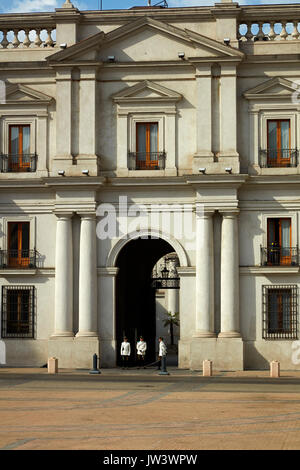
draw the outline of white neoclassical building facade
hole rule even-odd
[[[300,4],[243,6],[228,0],[217,1],[214,6],[182,8],[138,7],[126,10],[80,11],[69,0],[51,13],[0,14],[0,227],[1,337],[2,365],[43,366],[52,355],[59,359],[59,367],[90,368],[94,352],[100,355],[101,367],[115,367],[119,362],[119,345],[125,334],[132,344],[142,335],[148,343],[148,362],[155,359],[158,336],[170,333],[161,323],[170,315],[179,316],[180,324],[174,331],[179,368],[201,369],[203,359],[211,359],[218,370],[265,369],[273,359],[281,362],[282,369],[299,369],[299,256],[300,172],[298,149],[300,145],[300,26]]]

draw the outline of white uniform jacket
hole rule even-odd
[[[121,347],[121,355],[128,356],[131,354],[131,349],[130,344],[131,343],[123,341],[125,342],[122,342]]]
[[[147,346],[147,345],[145,341],[139,341],[137,344],[137,354],[140,355],[144,356],[146,352]]]
[[[163,356],[167,355],[167,348],[164,342],[162,341],[160,341],[159,344],[159,355],[160,357]]]

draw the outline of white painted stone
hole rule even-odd
[[[272,361],[270,364],[270,377],[272,378],[276,378],[280,377],[280,363],[277,361]]]
[[[48,360],[48,373],[53,374],[59,373],[58,372],[58,359],[54,357],[50,357]]]
[[[208,377],[212,376],[212,361],[206,359],[206,360],[203,361],[203,376]]]
[[[170,229],[161,231],[157,221],[150,227],[173,247],[180,259],[180,291],[166,296],[163,307],[180,312],[179,367],[201,370],[203,360],[210,357],[216,370],[269,369],[271,360],[278,358],[283,370],[300,370],[297,345],[289,340],[266,341],[263,337],[262,287],[266,285],[300,285],[299,268],[261,266],[261,247],[267,244],[267,217],[292,218],[291,245],[299,245],[299,165],[294,168],[259,168],[260,149],[267,148],[267,119],[291,119],[291,148],[298,148],[300,139],[299,103],[295,102],[294,87],[300,79],[298,68],[299,38],[290,33],[265,41],[237,37],[239,22],[247,20],[247,7],[230,1],[217,2],[214,6],[151,11],[151,17],[143,10],[115,12],[82,14],[68,1],[43,23],[43,15],[32,13],[16,18],[11,14],[0,15],[0,30],[12,28],[15,36],[24,28],[47,27],[48,33],[56,28],[56,45],[49,38],[46,47],[26,42],[18,47],[0,47],[0,57],[5,66],[0,79],[16,88],[0,105],[0,154],[9,153],[9,125],[30,124],[30,152],[38,155],[37,172],[1,173],[0,249],[6,250],[8,245],[8,222],[30,221],[30,248],[39,251],[39,266],[33,270],[0,269],[0,285],[35,285],[35,318],[34,339],[3,338],[8,366],[44,366],[50,356],[58,358],[60,367],[91,368],[91,355],[100,353],[102,367],[116,365],[116,295],[117,253],[113,250],[120,240],[99,240],[92,236],[95,222],[82,220],[82,242],[78,239],[81,215],[93,212],[98,203],[105,202],[117,209],[119,195],[127,195],[129,203],[189,206],[196,231],[196,206],[203,203],[206,211],[214,212],[214,238],[211,218],[206,219],[203,239],[191,242],[190,233],[179,235],[174,231],[175,211],[170,214]],[[136,150],[136,122],[159,122],[159,150],[167,152],[166,168],[162,170],[129,171],[127,153]],[[277,5],[275,18],[284,24],[299,17],[296,5]],[[251,6],[251,21],[269,21],[272,13],[268,5]],[[202,337],[203,331],[218,334],[217,338]],[[107,55],[115,55],[115,63],[108,62]],[[58,176],[58,170],[65,170],[65,176]],[[127,221],[137,223],[137,215]],[[205,174],[199,172],[199,167],[206,167]],[[238,208],[239,217],[230,215]],[[230,39],[230,46],[224,45],[224,39]],[[200,240],[206,250],[199,251]],[[218,228],[223,217],[221,236]],[[182,50],[185,59],[177,57]],[[274,62],[275,55],[283,58]]]

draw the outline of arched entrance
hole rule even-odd
[[[155,290],[152,286],[152,271],[157,262],[165,255],[170,253],[174,253],[174,247],[164,239],[160,238],[155,239],[144,235],[143,237],[128,241],[122,248],[119,253],[116,260],[116,265],[119,269],[116,280],[116,329],[117,351],[117,364],[120,365],[120,347],[123,336],[127,336],[132,348],[131,360],[131,365],[134,365],[136,340],[142,335],[147,343],[147,352],[146,363],[149,364],[156,360],[156,301]]]

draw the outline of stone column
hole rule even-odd
[[[177,267],[177,271],[180,278],[179,311],[180,311],[180,337],[178,341],[178,362],[179,368],[190,368],[190,358],[191,340],[195,327],[195,267]]]
[[[72,213],[65,213],[63,214],[57,214],[56,243],[55,274],[55,330],[53,336],[56,337],[69,337],[74,336],[73,329],[73,254],[72,231]]]
[[[97,260],[96,237],[96,219],[94,214],[81,214],[80,247],[79,276],[79,330],[76,336],[79,337],[93,337],[98,336],[97,331]]]
[[[72,114],[72,70],[69,68],[59,68],[56,74],[56,155],[55,159],[68,159],[70,164],[70,159],[72,162],[71,136],[72,130],[71,122]]]
[[[253,137],[249,139],[249,153],[250,159],[249,166],[250,172],[251,170],[252,174],[254,169],[256,174],[259,167],[259,145],[258,122],[258,111],[251,108],[249,110],[250,120],[249,135]]]
[[[96,169],[97,167],[97,142],[98,138],[97,113],[99,109],[98,103],[97,84],[97,69],[92,67],[80,67],[80,82],[79,105],[80,112],[79,127],[79,154],[77,157],[77,163],[85,166],[93,176],[97,175]]]
[[[160,151],[166,150],[166,159],[165,163],[166,175],[171,176],[177,176],[176,161],[176,109],[175,105],[173,110],[166,110],[165,115],[166,116],[165,121],[165,149],[162,141],[160,144]],[[163,125],[162,120],[159,125]],[[159,133],[162,134],[162,132]]]
[[[169,289],[168,292],[168,311],[172,313],[172,315],[173,315],[178,312],[179,293],[178,289]]]
[[[209,212],[197,213],[196,226],[196,234],[197,238],[196,251],[196,328],[193,337],[215,337],[214,328],[214,265],[213,242],[213,211]]]
[[[224,64],[221,65],[221,78],[220,111],[221,117],[220,121],[221,131],[221,142],[220,157],[238,157],[237,148],[237,101],[236,78],[236,64]]]
[[[117,176],[127,176],[128,174],[128,130],[127,113],[122,113],[121,110],[118,110],[117,121]]]
[[[238,211],[233,211],[231,212],[222,212],[223,216],[221,234],[221,332],[219,333],[219,337],[233,338],[241,336],[239,332],[239,254],[238,231]]]
[[[48,176],[47,161],[47,134],[48,116],[48,112],[42,113],[42,112],[38,115],[37,126],[37,153],[38,157],[37,160],[37,172],[40,177]]]
[[[204,158],[209,161],[213,161],[212,144],[212,116],[211,112],[212,108],[212,87],[211,64],[202,64],[196,66],[197,105],[197,118],[196,122],[197,136],[197,147],[195,157],[199,157]]]
[[[99,320],[100,324],[99,326],[100,346],[101,362],[103,367],[115,367],[116,365],[117,354],[120,352],[116,350],[117,339],[116,336],[116,278],[119,268],[117,267],[104,267],[102,268],[98,268],[98,290],[100,294],[99,305],[99,313],[100,315]]]

